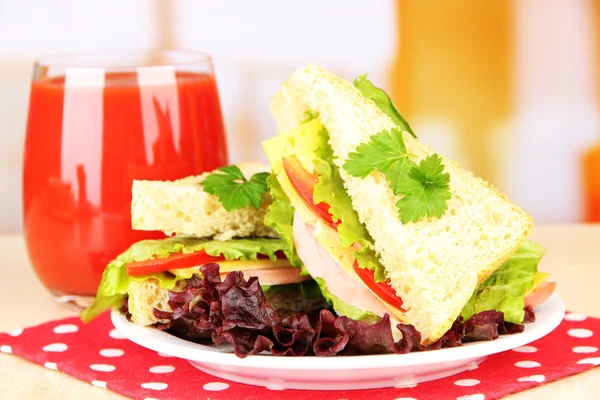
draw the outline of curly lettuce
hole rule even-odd
[[[95,318],[103,312],[112,307],[121,305],[128,292],[130,281],[154,278],[158,280],[161,288],[169,290],[173,289],[179,280],[188,279],[190,276],[172,274],[164,272],[146,275],[131,277],[127,275],[127,264],[137,261],[143,261],[153,258],[165,258],[174,253],[190,254],[202,250],[212,256],[222,256],[227,260],[257,260],[258,254],[268,256],[272,261],[277,259],[276,252],[287,249],[287,243],[282,239],[259,238],[245,239],[236,239],[225,241],[219,241],[189,236],[178,236],[157,240],[146,240],[135,243],[107,265],[103,273],[94,303],[80,313],[82,321],[87,322]]]
[[[334,221],[340,221],[337,230],[342,243],[346,248],[358,243],[363,247],[354,254],[360,267],[374,271],[376,282],[386,281],[385,268],[379,261],[373,249],[373,240],[366,228],[360,221],[358,215],[354,209],[350,197],[345,189],[338,169],[333,163],[333,151],[328,142],[329,135],[326,129],[321,125],[317,133],[317,146],[314,152],[314,172],[319,178],[313,193],[314,203],[324,202],[330,205],[329,211]]]
[[[296,251],[293,238],[293,219],[295,210],[286,194],[281,187],[277,179],[273,174],[267,178],[267,182],[273,202],[269,207],[264,219],[264,224],[275,229],[285,242],[286,246],[283,250],[291,265],[297,267],[301,267],[301,275],[309,275],[304,266]]]
[[[530,240],[524,240],[518,250],[506,262],[478,287],[469,300],[460,315],[467,320],[477,313],[489,310],[493,310],[503,312],[505,321],[517,324],[522,324],[524,317],[524,299],[533,287],[538,264],[546,251],[544,247]]]

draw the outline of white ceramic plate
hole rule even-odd
[[[394,354],[328,357],[289,357],[266,355],[255,355],[239,358],[226,349],[220,349],[183,340],[157,329],[139,326],[127,321],[117,310],[112,312],[112,320],[116,328],[128,339],[146,348],[187,360],[198,369],[220,378],[247,384],[263,386],[275,389],[340,390],[411,386],[418,383],[442,378],[475,368],[489,355],[513,349],[530,343],[548,334],[560,324],[565,312],[564,302],[556,293],[548,301],[536,310],[536,322],[527,324],[524,333],[500,336],[497,340],[465,344],[460,347],[398,355]]]

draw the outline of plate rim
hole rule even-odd
[[[536,310],[536,322],[526,325],[525,332],[512,335],[502,335],[497,340],[467,343],[462,346],[429,351],[400,354],[359,355],[326,357],[306,356],[297,357],[266,355],[250,355],[242,359],[232,353],[221,351],[213,347],[184,340],[152,327],[144,327],[128,321],[118,310],[112,309],[111,319],[114,326],[125,338],[145,348],[189,361],[235,367],[252,367],[266,369],[325,370],[374,369],[402,366],[427,365],[485,357],[526,345],[545,336],[554,330],[563,320],[566,310],[564,302],[556,292],[547,301]],[[527,332],[529,326],[534,327]],[[319,360],[317,365],[314,360]]]

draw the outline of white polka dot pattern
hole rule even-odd
[[[57,370],[57,364],[53,362],[45,362],[44,365],[45,368],[53,370]]]
[[[461,379],[454,382],[454,385],[459,386],[463,386],[468,387],[477,385],[481,382],[479,380],[475,379]]]
[[[225,390],[229,388],[229,384],[228,384],[224,382],[209,382],[203,385],[203,389],[207,390],[208,391],[221,391]]]
[[[78,331],[79,330],[78,326],[77,326],[73,324],[62,324],[64,325],[59,325],[54,328],[53,331],[56,334],[61,334],[74,333]]]
[[[576,329],[571,329],[567,332],[569,336],[571,336],[577,338],[588,338],[592,336],[593,336],[593,332],[591,330],[587,329],[578,328]]]
[[[573,313],[569,313],[565,315],[564,319],[567,321],[575,321],[579,322],[583,321],[587,319],[587,316],[583,314]]]
[[[536,347],[532,346],[522,346],[514,349],[513,350],[514,352],[525,353],[534,353],[538,351],[538,350]]]
[[[115,329],[113,329],[109,332],[109,336],[114,339],[126,339],[124,335],[122,333]]]
[[[154,366],[149,369],[149,370],[151,373],[160,374],[170,373],[174,371],[175,369],[175,367],[171,365],[162,365],[160,366]]]
[[[523,368],[534,368],[539,367],[542,365],[538,362],[534,361],[520,361],[514,364],[516,367]]]
[[[91,383],[93,386],[101,388],[106,389],[107,385],[107,381],[93,380]]]
[[[119,357],[123,356],[125,352],[121,349],[118,349],[108,348],[106,349],[101,349],[99,352],[100,355],[104,357],[111,358]]]
[[[598,351],[598,349],[597,347],[589,346],[575,346],[577,347],[573,347],[572,351],[575,353],[582,353],[580,354],[587,353],[593,353]]]
[[[591,358],[586,358],[581,360],[576,363],[578,364],[590,364],[596,366],[600,365],[600,357],[593,357]]]
[[[518,378],[518,381],[521,382],[535,382],[540,383],[545,381],[545,376],[540,374],[536,375],[534,375]]]
[[[13,337],[17,337],[21,335],[23,333],[24,329],[23,328],[19,328],[14,330],[10,332],[9,331],[9,335]]]
[[[68,348],[67,344],[61,343],[53,343],[47,345],[42,348],[43,351],[48,352],[63,352],[67,350]]]
[[[167,354],[150,351],[132,343],[110,325],[81,324],[78,319],[67,319],[25,329],[17,329],[7,333],[0,333],[0,352],[13,353],[43,365],[46,369],[71,374],[74,369],[93,386],[110,389],[120,394],[136,392],[141,399],[151,400],[182,397],[190,387],[189,375],[194,373],[193,391],[200,397],[215,397],[220,390],[227,396],[250,392],[253,397],[268,400],[288,397],[291,391],[286,389],[292,384],[282,377],[267,379],[266,387],[247,386],[208,375],[196,369],[188,362]],[[562,378],[563,370],[573,373],[581,372],[600,365],[600,347],[597,341],[600,334],[600,321],[582,314],[568,313],[559,327],[552,333],[538,341],[515,348],[510,351],[492,355],[478,368],[480,360],[467,364],[465,372],[432,382],[416,383],[419,376],[400,374],[393,382],[396,388],[380,389],[383,397],[396,400],[419,400],[434,398],[438,394],[461,400],[481,400],[506,396],[505,386],[515,388],[519,391]],[[238,374],[242,368],[224,365],[217,368],[222,374]],[[363,396],[345,395],[343,400],[355,400]],[[130,373],[133,368],[137,373]]]
[[[168,384],[161,382],[149,382],[145,383],[142,383],[141,386],[142,388],[154,390],[163,390],[167,388],[168,386]]]
[[[92,364],[91,366],[90,364],[90,369],[100,372],[111,372],[115,370],[117,368],[113,365],[103,364]]]

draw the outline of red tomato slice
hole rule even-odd
[[[143,261],[129,263],[127,266],[127,272],[129,276],[143,275],[175,269],[182,268],[187,268],[195,266],[200,266],[207,263],[224,261],[225,259],[222,255],[214,256],[208,255],[205,251],[201,250],[196,252],[187,254],[181,253],[174,253],[167,257],[161,258],[155,258]],[[283,251],[276,251],[276,255],[279,260],[285,258]],[[258,254],[257,259],[265,259],[269,257],[262,254]]]
[[[318,182],[318,177],[310,173],[303,168],[298,159],[295,156],[283,157],[284,169],[293,186],[296,191],[304,201],[323,221],[336,230],[341,221],[334,222],[330,213],[329,214],[330,205],[324,202],[321,202],[315,205],[313,198],[313,194],[315,186]]]
[[[534,308],[535,308],[542,304],[551,296],[554,291],[556,286],[556,282],[543,282],[531,293],[525,297],[525,306],[529,305]]]
[[[390,305],[404,312],[402,308],[403,301],[398,295],[397,297],[395,290],[390,286],[389,280],[385,282],[375,282],[373,271],[366,269],[360,268],[357,261],[354,261],[353,267],[357,274],[366,285],[380,298]]]

